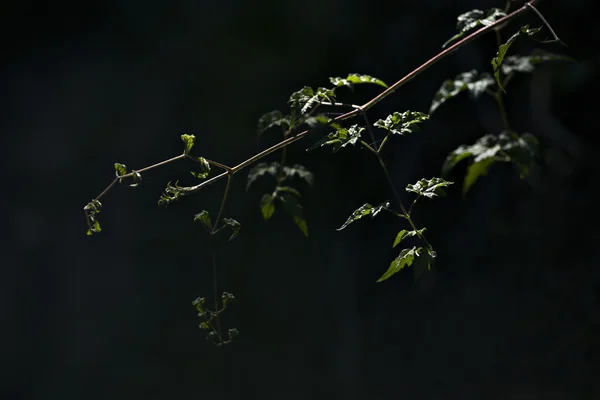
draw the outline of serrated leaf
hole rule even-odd
[[[491,25],[497,20],[507,15],[503,10],[496,8],[492,8],[485,12],[481,10],[475,9],[457,16],[457,23],[456,27],[459,32],[443,44],[442,48],[446,47],[450,43],[460,38],[465,34],[470,31],[477,28]]]
[[[258,133],[259,135],[268,129],[277,126],[282,126],[285,128],[289,128],[290,124],[290,116],[284,116],[280,111],[276,110],[265,114],[260,117],[258,121]]]
[[[468,91],[472,98],[477,98],[495,83],[494,78],[488,72],[478,73],[475,69],[458,75],[455,78],[444,81],[442,85],[435,95],[430,108],[430,114],[434,112],[437,108],[447,100],[459,94],[464,91]]]
[[[263,216],[264,220],[268,220],[271,218],[275,211],[274,201],[274,197],[273,196],[269,194],[265,194],[261,199],[260,204],[261,212]]]
[[[248,190],[252,183],[257,179],[262,176],[266,174],[270,175],[276,178],[280,171],[280,164],[277,162],[266,163],[262,162],[255,165],[249,172],[247,181],[246,190]]]
[[[303,165],[296,164],[292,166],[283,166],[283,172],[287,178],[292,178],[297,177],[305,181],[312,186],[314,179],[314,174],[310,171]]]
[[[142,177],[140,173],[134,170],[131,171],[132,175],[133,183],[128,186],[132,187],[136,187],[141,183],[142,179]]]
[[[364,217],[371,215],[372,219],[376,216],[384,209],[388,209],[390,205],[390,202],[384,202],[374,207],[370,203],[366,203],[362,206],[353,212],[350,216],[341,227],[336,230],[340,231],[342,230],[352,223]]]
[[[211,218],[208,211],[204,210],[197,214],[196,214],[194,218],[194,222],[198,222],[199,221],[203,223],[206,228],[210,231],[212,231],[213,227]]]
[[[203,179],[207,178],[211,170],[210,164],[205,158],[201,157],[197,157],[196,160],[200,163],[201,171],[202,172],[191,172],[191,174],[195,177],[199,179]]]
[[[277,197],[282,203],[285,212],[292,217],[293,221],[306,237],[308,237],[308,228],[307,223],[303,215],[303,208],[296,197],[292,195],[288,194],[284,194]]]
[[[363,127],[357,125],[353,125],[347,129],[343,128],[338,129],[334,132],[330,133],[307,149],[307,151],[313,150],[318,147],[332,146],[334,153],[338,151],[349,144],[355,145],[360,138],[362,134],[366,129]]]
[[[422,249],[421,247],[417,249],[415,246],[410,249],[407,248],[402,250],[396,259],[393,260],[388,269],[377,281],[378,283],[386,280],[404,268],[411,266],[415,258],[419,256]]]
[[[126,165],[119,163],[114,163],[114,167],[116,174],[117,177],[120,177],[127,174],[127,169]]]
[[[420,130],[419,124],[429,119],[429,115],[420,112],[408,111],[402,112],[404,113],[395,112],[384,119],[386,120],[379,120],[374,123],[374,126],[387,130],[393,134],[398,134],[403,135],[407,133],[412,133]]]
[[[305,86],[301,89],[290,96],[288,102],[293,109],[299,110],[300,114],[305,114],[314,106],[322,101],[331,102],[335,102],[336,97],[335,92],[331,89],[320,87],[315,91],[310,87]]]
[[[415,282],[425,273],[430,271],[434,263],[437,256],[436,252],[431,249],[427,248],[425,252],[418,257],[413,264],[412,269],[413,267],[413,274]]]
[[[393,248],[397,246],[401,241],[409,237],[420,236],[418,237],[422,236],[426,229],[427,228],[423,228],[417,231],[413,230],[403,230],[398,233],[395,239],[393,244]]]
[[[511,45],[515,42],[518,37],[523,36],[532,36],[541,30],[541,28],[530,29],[529,25],[525,25],[516,33],[507,40],[504,44],[500,45],[498,51],[496,55],[491,62],[493,69],[493,74],[496,81],[499,87],[504,91],[505,91],[500,81],[500,73],[503,62],[507,52]]]
[[[410,192],[414,192],[420,196],[424,196],[429,198],[433,198],[439,196],[444,196],[445,194],[443,187],[446,187],[454,183],[445,180],[441,178],[434,177],[428,180],[423,178],[414,184],[407,184],[406,191]]]
[[[513,72],[529,73],[533,71],[536,65],[544,62],[553,61],[575,61],[571,58],[566,56],[543,51],[539,49],[535,49],[530,55],[526,56],[512,55],[514,56],[505,57],[504,61],[501,66],[502,71],[505,76]]]
[[[354,74],[349,74],[346,78],[334,77],[329,78],[332,84],[337,87],[346,86],[352,89],[354,84],[361,84],[365,83],[374,84],[387,88],[389,86],[381,80],[377,78],[368,75]]]
[[[229,218],[223,218],[222,221],[224,225],[224,226],[228,227],[232,229],[232,234],[229,239],[229,241],[233,240],[239,233],[240,229],[241,229],[241,225],[237,220]]]
[[[188,155],[190,151],[193,147],[195,143],[195,135],[182,134],[181,137],[182,141],[185,143],[184,154]]]

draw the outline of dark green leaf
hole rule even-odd
[[[211,329],[210,325],[206,322],[201,322],[199,325],[200,328],[204,330],[209,330]]]
[[[296,189],[288,186],[278,186],[275,188],[274,195],[275,196],[276,196],[281,192],[285,192],[293,194],[299,197],[301,197],[301,196],[300,192]]]
[[[341,128],[329,134],[317,142],[307,149],[307,151],[313,150],[318,147],[329,146],[333,146],[333,153],[337,152],[340,148],[344,147],[349,144],[355,145],[360,138],[362,134],[366,129],[357,125],[352,125],[349,129]]]
[[[209,174],[211,169],[210,164],[206,159],[202,157],[198,157],[196,160],[200,163],[201,168],[201,172],[191,172],[191,174],[197,178],[202,179],[203,179],[207,178]]]
[[[458,75],[452,80],[452,79],[444,81],[441,87],[436,93],[432,102],[429,113],[432,113],[443,103],[447,100],[466,90],[474,98],[476,98],[495,83],[491,74],[485,72],[483,73],[479,73],[475,70],[470,70],[472,71],[462,73]]]
[[[228,292],[224,292],[223,291],[222,296],[223,307],[227,306],[227,305],[235,300],[235,296],[232,294]]]
[[[437,256],[436,252],[431,249],[427,248],[425,252],[418,257],[413,264],[413,273],[415,282],[426,272],[430,272]]]
[[[387,130],[393,134],[398,134],[403,135],[406,133],[412,133],[420,129],[418,125],[422,122],[429,119],[429,115],[420,112],[408,111],[402,112],[404,113],[395,112],[384,119],[386,120],[379,120],[374,123],[374,126]]]
[[[504,61],[501,66],[503,74],[507,75],[513,72],[519,72],[528,73],[532,72],[537,64],[549,61],[558,61],[562,60],[567,61],[574,61],[572,58],[562,55],[555,54],[536,49],[528,56],[519,56],[517,55],[505,57]]]
[[[340,231],[345,228],[350,224],[364,217],[369,215],[373,218],[378,214],[384,209],[388,209],[391,203],[388,202],[384,202],[375,207],[368,203],[365,204],[353,212],[350,216],[341,227],[336,230]]]
[[[378,283],[386,280],[401,270],[405,267],[409,267],[413,262],[416,257],[420,256],[420,252],[424,249],[420,248],[413,247],[410,249],[407,248],[402,250],[398,256],[390,265],[388,269],[377,281]]]
[[[493,67],[493,74],[496,81],[499,87],[504,91],[500,79],[500,73],[503,62],[507,52],[510,47],[515,41],[519,36],[532,36],[541,30],[541,28],[530,29],[528,25],[525,25],[516,33],[512,36],[503,44],[499,46],[499,49],[496,55],[497,56],[492,59],[491,63]]]
[[[208,211],[204,210],[197,214],[196,214],[194,218],[194,222],[198,222],[198,221],[202,222],[207,229],[208,231],[212,231],[213,225],[212,226],[212,221]]]
[[[266,174],[276,177],[279,173],[281,168],[279,163],[275,162],[267,163],[262,162],[255,165],[250,171],[248,175],[247,185],[246,186],[246,190],[248,190],[252,183],[257,179],[262,176]]]
[[[309,126],[310,128],[321,127],[323,128],[330,127],[334,129],[341,129],[341,125],[337,124],[333,120],[322,114],[318,114],[320,115],[312,116],[308,117],[303,120],[303,123]]]
[[[474,162],[468,167],[467,172],[465,176],[462,193],[464,197],[469,190],[480,176],[485,176],[491,166],[495,161],[493,157],[489,157],[491,158],[486,158],[478,162]]]
[[[126,165],[119,163],[114,163],[114,166],[117,178],[127,174],[127,170]]]
[[[306,237],[308,237],[308,230],[307,223],[303,215],[303,208],[296,197],[292,195],[288,194],[284,194],[276,198],[282,201],[283,207],[285,212],[292,217],[293,221]]]
[[[337,87],[346,86],[352,89],[354,84],[361,84],[366,83],[375,84],[387,88],[388,86],[381,80],[377,78],[372,77],[368,75],[354,74],[349,74],[346,78],[334,77],[330,78],[330,82]]]
[[[281,126],[285,128],[289,128],[290,124],[290,116],[284,116],[280,111],[276,110],[265,114],[261,116],[258,122],[258,133],[259,135],[266,130],[275,126]]]
[[[222,221],[224,225],[224,226],[229,227],[232,229],[232,234],[229,239],[229,241],[233,240],[239,233],[240,229],[241,229],[241,225],[237,220],[229,218],[223,218]]]
[[[275,211],[274,201],[274,197],[273,196],[269,194],[265,194],[261,199],[260,206],[262,215],[263,215],[264,220],[268,220],[271,218]]]
[[[458,16],[456,26],[459,33],[458,33],[443,44],[443,48],[452,42],[460,38],[465,34],[470,31],[477,28],[491,25],[497,20],[507,15],[503,10],[496,8],[492,8],[486,12],[476,9],[467,12]]]
[[[196,309],[198,311],[204,313],[205,311],[203,305],[205,304],[206,300],[206,298],[202,297],[203,298],[197,297],[192,303],[192,304]]]
[[[181,137],[182,141],[185,143],[184,154],[188,155],[190,151],[194,145],[195,141],[195,135],[182,134]]]
[[[228,329],[229,340],[231,340],[237,336],[239,335],[239,334],[238,330],[234,328],[229,328],[231,329]]]
[[[403,230],[398,233],[394,241],[393,246],[394,247],[396,247],[400,242],[406,238],[411,237],[417,236],[420,237],[422,236],[426,229],[427,228],[423,228],[417,231],[413,230]]]
[[[318,88],[316,92],[311,87],[305,87],[300,90],[292,94],[288,102],[293,109],[299,110],[300,114],[305,114],[314,106],[323,101],[332,103],[335,102],[335,93],[332,89],[322,88]]]
[[[184,194],[184,188],[180,187],[177,181],[174,187],[169,181],[164,191],[159,198],[158,205],[161,206],[163,205],[166,206],[180,199]]]
[[[445,195],[443,188],[453,184],[453,182],[445,181],[444,179],[435,177],[428,180],[423,178],[414,184],[408,184],[406,188],[407,192],[413,192],[421,196],[432,198]]]
[[[311,187],[314,181],[314,176],[312,172],[302,165],[296,164],[290,167],[288,166],[283,166],[283,172],[286,178],[292,178],[297,177],[306,181]]]

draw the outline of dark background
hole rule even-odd
[[[237,175],[224,214],[242,222],[241,235],[219,253],[219,289],[235,293],[238,302],[226,312],[224,323],[241,331],[234,344],[218,348],[206,342],[191,300],[212,294],[209,237],[191,218],[202,209],[218,211],[224,180],[166,209],[156,207],[158,198],[168,180],[193,184],[186,161],[145,174],[141,188],[117,187],[103,198],[102,234],[87,238],[82,208],[112,180],[114,161],[136,169],[181,153],[181,133],[196,134],[195,154],[233,165],[256,153],[255,123],[263,112],[284,108],[289,94],[305,85],[326,86],[328,77],[359,71],[392,83],[434,55],[454,32],[455,16],[473,8],[503,7],[502,2],[478,1],[367,2],[330,0],[294,2],[188,1],[166,2],[129,0],[85,3],[12,1],[2,12],[2,97],[3,199],[6,221],[1,259],[0,300],[2,372],[1,399],[368,398],[600,399],[600,271],[598,209],[594,194],[598,182],[597,39],[600,35],[592,0],[540,1],[539,8],[568,46],[548,45],[545,49],[570,55],[580,62],[548,64],[511,82],[506,100],[512,128],[536,134],[541,142],[540,167],[522,182],[509,165],[496,165],[463,200],[459,192],[466,161],[449,178],[456,182],[446,198],[420,203],[415,216],[439,254],[436,269],[415,283],[410,268],[381,284],[374,283],[399,251],[390,247],[400,224],[386,215],[335,231],[352,211],[366,202],[377,203],[392,197],[374,158],[358,148],[306,152],[310,139],[289,147],[290,162],[304,164],[317,175],[314,188],[300,186],[311,235],[307,240],[280,209],[268,223],[261,220],[258,203],[263,192],[273,189],[267,177],[245,193],[245,172]],[[438,176],[445,156],[459,145],[502,130],[501,119],[491,99],[475,102],[463,95],[444,104],[418,134],[392,140],[385,157],[398,188],[424,177]],[[394,111],[426,110],[443,80],[470,69],[488,70],[495,51],[495,36],[490,33],[433,67],[372,110],[372,122]],[[531,12],[506,28],[505,38],[526,22],[540,26]],[[377,88],[357,88],[355,98],[364,101],[377,93]],[[529,52],[533,43],[522,39],[510,52]],[[276,132],[266,133],[262,146],[278,141]]]

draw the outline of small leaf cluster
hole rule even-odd
[[[102,205],[100,201],[96,199],[94,199],[85,206],[84,210],[88,226],[87,235],[90,236],[97,233],[101,232],[101,226],[97,218],[97,214],[101,212]]]
[[[237,329],[233,328],[228,329],[227,334],[227,338],[224,338],[220,331],[217,321],[218,317],[226,310],[228,305],[232,303],[235,299],[234,295],[227,292],[223,292],[221,297],[222,307],[220,308],[216,305],[217,309],[213,311],[205,307],[206,298],[200,297],[194,300],[192,304],[198,312],[198,316],[203,320],[199,325],[199,327],[206,332],[206,340],[218,346],[230,344],[239,333]]]
[[[224,218],[221,220],[222,226],[213,225],[212,220],[208,211],[204,210],[194,216],[194,222],[200,222],[205,229],[212,235],[216,234],[226,228],[229,228],[231,231],[231,235],[229,241],[235,239],[238,235],[241,228],[241,224],[237,220],[229,218]]]
[[[128,173],[126,165],[119,163],[114,163],[114,167],[117,178],[119,178],[119,183],[123,183],[123,181],[128,174],[132,178],[134,182],[128,185],[131,187],[137,187],[141,182],[142,178],[140,173],[134,170]]]

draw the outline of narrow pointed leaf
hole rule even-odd
[[[330,82],[337,87],[346,86],[352,89],[354,84],[361,84],[365,83],[374,84],[387,88],[389,86],[381,80],[377,78],[368,75],[354,74],[349,74],[346,78],[334,77],[330,78]]]
[[[485,12],[481,10],[475,9],[458,16],[456,28],[459,32],[443,44],[443,48],[452,42],[460,38],[468,32],[477,28],[490,25],[502,17],[506,16],[506,13],[502,10],[497,8],[493,8]]]
[[[403,268],[411,266],[415,258],[419,256],[422,248],[413,247],[410,249],[406,248],[401,251],[397,258],[393,260],[388,269],[377,281],[378,283],[386,280],[403,269]]]
[[[376,206],[372,206],[371,204],[367,203],[362,206],[353,212],[350,216],[341,227],[336,230],[340,231],[342,230],[352,223],[367,216],[371,216],[373,218],[378,214],[384,209],[388,209],[390,204],[389,202],[384,202]]]
[[[407,231],[409,230],[403,230],[398,233],[394,241],[393,246],[394,247],[395,247],[403,240],[409,237],[420,236],[425,232],[426,228],[421,229],[417,231],[413,230]]]
[[[406,188],[407,192],[414,192],[420,196],[424,196],[429,198],[433,198],[439,196],[444,196],[445,194],[443,187],[446,187],[454,183],[445,180],[441,178],[434,177],[428,180],[426,179],[422,179],[414,184],[408,184]]]
[[[475,69],[458,75],[453,79],[444,81],[442,85],[435,95],[430,108],[430,114],[434,112],[437,108],[447,100],[465,91],[467,91],[473,98],[477,98],[489,88],[493,86],[495,82],[491,74],[486,72],[482,73],[478,73]]]
[[[385,120],[379,120],[374,123],[374,126],[384,129],[394,134],[402,135],[420,130],[419,124],[429,119],[429,115],[420,112],[408,111],[402,112],[404,113],[395,112],[387,117]]]
[[[504,91],[501,83],[500,78],[501,67],[503,63],[507,52],[511,45],[515,42],[518,37],[523,36],[532,36],[541,30],[541,28],[530,29],[528,25],[525,25],[516,33],[507,40],[504,44],[500,45],[496,56],[492,59],[491,63],[493,67],[493,74],[496,81],[499,87]]]

